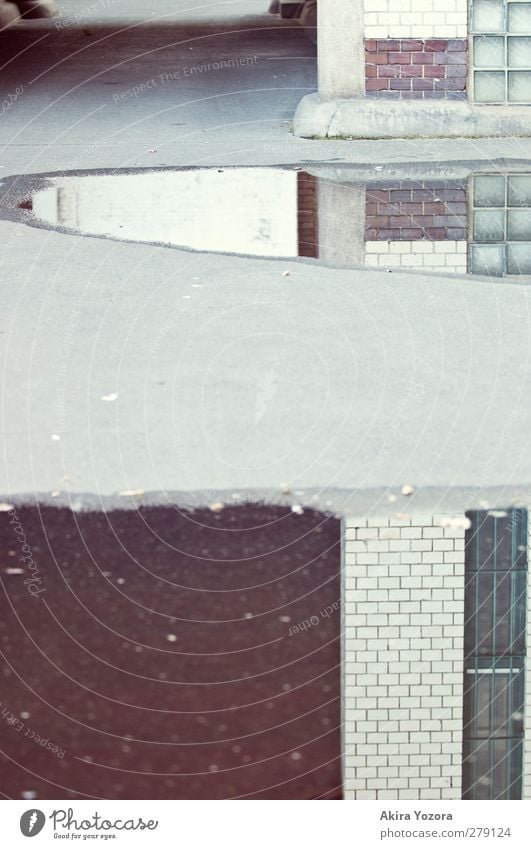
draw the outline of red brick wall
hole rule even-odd
[[[400,182],[367,184],[366,193],[366,233],[365,237],[367,241],[382,240],[467,240],[466,197],[466,184],[460,181]]]
[[[467,46],[466,39],[436,40],[387,39],[383,40],[366,40],[366,92],[368,96],[406,99],[417,98],[435,98],[462,99],[466,98]]]

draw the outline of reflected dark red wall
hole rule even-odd
[[[319,258],[319,252],[318,192],[318,178],[305,172],[297,172],[297,212],[298,234],[298,256],[303,257]]]
[[[35,798],[334,798],[341,798],[339,682],[340,584],[339,521],[315,512],[294,513],[287,507],[250,506],[183,513],[169,507],[105,513],[74,513],[65,509],[17,508],[17,519],[33,558],[24,562],[12,514],[0,513],[1,643],[2,656],[0,740],[1,792],[10,799],[35,794]],[[23,582],[36,573],[43,591],[33,597]]]

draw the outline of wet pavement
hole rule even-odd
[[[111,798],[275,798],[279,799],[340,798],[339,603],[339,521],[316,512],[256,506],[220,509],[187,512],[164,507],[90,514],[51,508],[22,508],[0,514],[0,644],[3,661],[0,728],[2,792],[12,798]]]

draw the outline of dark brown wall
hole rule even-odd
[[[300,171],[297,176],[298,204],[298,226],[299,256],[317,258],[319,254],[319,244],[317,194],[318,178]]]
[[[310,511],[298,516],[288,508],[250,507],[183,513],[171,508],[84,514],[62,509],[19,509],[17,513],[44,591],[33,598],[24,585],[30,566],[19,561],[21,550],[8,513],[0,513],[0,645],[3,657],[0,697],[3,707],[23,720],[22,730],[0,718],[1,792],[12,799],[33,790],[39,798],[227,798],[234,797],[296,799],[340,796],[339,682],[339,521]],[[65,750],[63,759],[26,737],[26,727]],[[328,604],[334,612],[322,614]]]

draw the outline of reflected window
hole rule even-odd
[[[472,242],[469,247],[469,271],[473,273],[501,277],[509,275],[531,275],[531,175],[517,174],[508,175],[498,174],[496,175],[479,175],[472,178],[471,203]]]
[[[474,100],[479,103],[531,104],[531,2],[521,2],[521,0],[472,0],[471,25],[472,36],[473,90]]]
[[[465,600],[463,734],[463,799],[521,799],[525,694],[527,548],[527,513],[524,509],[496,512],[479,511],[468,514],[471,521],[465,544]]]

